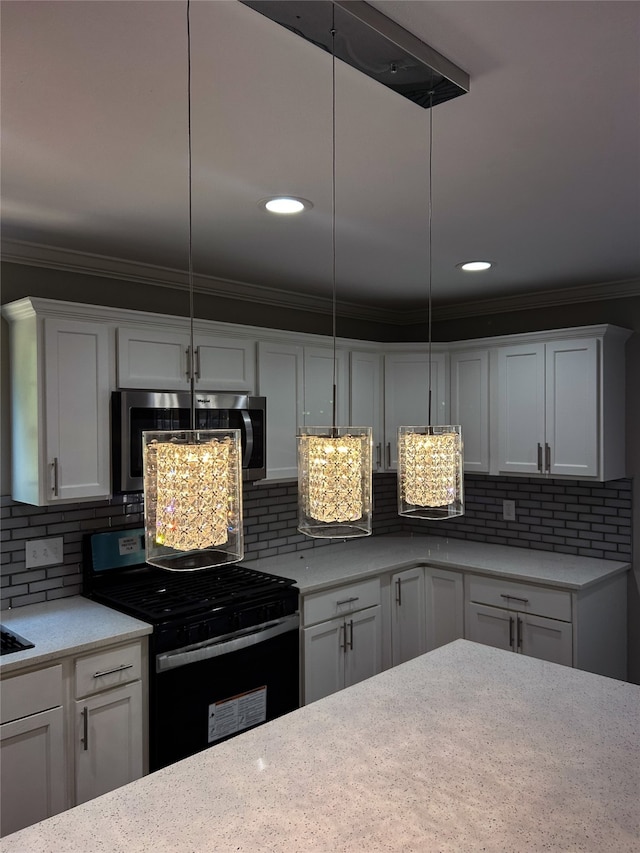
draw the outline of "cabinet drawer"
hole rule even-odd
[[[480,576],[468,575],[466,579],[467,599],[472,602],[535,614],[568,622],[572,620],[571,611],[571,595],[568,591]]]
[[[75,694],[76,698],[88,696],[99,692],[103,690],[135,681],[141,678],[141,651],[140,644],[132,644],[118,648],[108,650],[77,659],[75,667]]]
[[[62,705],[62,665],[56,665],[45,669],[12,677],[2,680],[0,687],[0,722],[4,723]]]
[[[303,601],[303,621],[305,625],[314,624],[338,616],[366,608],[380,603],[380,582],[378,578],[373,578],[361,582],[334,588],[304,596]]]

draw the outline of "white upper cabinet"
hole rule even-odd
[[[312,347],[304,346],[304,426],[333,426],[334,366],[334,355],[332,347]],[[347,391],[348,381],[346,369],[346,356],[344,350],[337,350],[335,359],[336,425],[347,425],[348,413],[348,395]]]
[[[255,388],[255,343],[248,339],[227,338],[223,336],[201,334],[194,336],[192,358],[190,336],[187,331],[159,330],[152,328],[139,328],[119,327],[117,336],[118,370],[118,385],[122,388],[135,388],[173,391],[190,390],[190,375],[192,360],[196,386],[203,390],[253,393]]]
[[[297,478],[297,454],[296,435],[298,424],[302,422],[302,416],[304,401],[304,380],[303,347],[287,343],[259,341],[257,345],[258,349],[258,393],[267,399],[267,479]]]
[[[384,417],[385,467],[389,469],[397,469],[397,431],[399,426],[427,425],[428,421],[429,405],[429,361],[427,353],[409,352],[385,354]],[[448,423],[448,406],[447,353],[432,353],[431,366],[431,387],[432,391],[431,424],[439,425]]]
[[[489,447],[489,351],[485,349],[451,352],[450,359],[451,391],[451,423],[461,425],[464,454],[464,471],[472,473],[488,473],[490,464]]]
[[[577,328],[572,337],[541,340],[497,348],[497,402],[491,426],[497,436],[497,455],[491,473],[509,473],[552,477],[608,480],[625,477],[624,384],[624,344],[629,332],[609,326],[596,328],[600,335],[582,336]]]
[[[65,502],[107,498],[110,493],[109,408],[113,356],[112,332],[107,325],[36,313],[35,301],[24,299],[2,309],[11,325],[10,341],[12,380],[12,495],[15,500],[40,506]]]
[[[371,427],[373,432],[373,471],[379,471],[383,469],[383,421],[382,402],[383,398],[382,375],[382,357],[380,353],[360,351],[351,351],[350,356],[350,414],[349,425]]]

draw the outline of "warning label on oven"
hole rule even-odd
[[[221,700],[209,705],[208,720],[208,742],[211,743],[262,722],[266,721],[266,701],[267,687],[263,686],[251,691]]]

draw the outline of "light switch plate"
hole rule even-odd
[[[25,544],[25,564],[27,569],[30,568],[47,566],[59,564],[63,562],[63,537],[53,537],[51,538],[36,540],[28,540]]]
[[[503,502],[503,520],[515,521],[515,500],[504,499]]]

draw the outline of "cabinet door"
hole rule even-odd
[[[66,786],[63,744],[63,711],[61,706],[0,725],[0,748],[2,772],[2,783],[0,787],[0,835],[4,836],[56,814],[66,808]]]
[[[508,611],[468,602],[466,607],[465,620],[465,639],[502,649],[516,651],[516,614]]]
[[[554,663],[569,666],[573,665],[572,623],[526,614],[518,614],[518,650],[523,654]]]
[[[338,618],[304,629],[303,633],[304,679],[304,690],[303,703],[307,704],[344,688],[345,670],[345,637],[346,628],[344,619]]]
[[[196,385],[204,390],[255,393],[255,344],[248,340],[219,337],[197,336],[194,343],[196,356],[195,365]]]
[[[76,732],[75,744],[76,766],[76,805],[100,795],[141,777],[143,773],[143,745],[142,690],[140,681],[75,702]]]
[[[379,353],[355,352],[350,352],[350,375],[349,379],[350,397],[350,411],[349,424],[356,426],[371,426],[373,430],[373,471],[383,470],[382,396],[382,358]]]
[[[544,413],[545,395],[544,343],[500,348],[498,352],[498,410],[496,414],[498,434],[498,471],[527,474],[542,473],[545,437],[545,417]]]
[[[49,318],[44,320],[44,354],[46,441],[45,463],[50,477],[44,497],[48,503],[64,500],[107,497],[110,493],[109,405],[110,401],[109,332],[107,326]]]
[[[464,472],[489,472],[489,355],[487,350],[475,350],[467,352],[455,352],[451,354],[451,424],[461,424],[464,452]]]
[[[395,666],[426,652],[425,619],[424,570],[421,566],[392,575],[390,588],[392,597],[391,612],[392,665]]]
[[[598,475],[598,447],[599,425],[598,388],[598,343],[596,339],[586,339],[554,342],[546,345],[546,442],[549,448],[549,464],[545,467],[551,475],[559,477],[570,476],[594,477]]]
[[[397,469],[397,431],[399,426],[426,425],[428,418],[428,357],[426,353],[396,353],[385,356],[384,417],[385,467],[392,469]],[[446,356],[442,353],[432,354],[431,374],[432,398],[431,422],[435,425],[448,423],[448,400],[446,376]]]
[[[304,424],[308,426],[331,426],[333,418],[333,400],[334,368],[333,349],[328,347],[304,347]],[[336,353],[336,425],[347,425],[348,406],[346,364],[345,352],[339,349]]]
[[[463,574],[456,572],[430,567],[425,567],[426,633],[426,651],[430,651],[464,636],[464,605]]]
[[[167,391],[190,389],[189,374],[190,368],[187,349],[189,345],[189,336],[187,332],[155,331],[151,329],[137,329],[121,327],[118,331],[118,387],[123,388],[137,388]]]
[[[382,633],[381,604],[358,612],[345,619],[346,643],[344,686],[349,686],[381,672],[381,649]]]
[[[297,478],[297,455],[296,436],[298,425],[302,424],[303,392],[303,349],[295,345],[258,342],[258,393],[267,398],[267,479]]]

